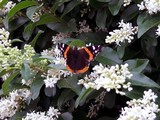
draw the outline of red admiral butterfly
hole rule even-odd
[[[58,44],[58,48],[61,52],[61,53],[66,60],[66,67],[70,72],[78,74],[79,73],[83,73],[87,71],[89,67],[90,62],[94,59],[101,50],[101,46],[100,45],[92,46],[88,46],[80,49],[79,50],[76,46],[72,48],[69,46],[65,44],[61,43]]]

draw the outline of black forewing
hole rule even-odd
[[[93,54],[93,60],[101,51],[102,47],[99,45],[91,45],[93,46],[89,46],[87,47],[89,51]]]

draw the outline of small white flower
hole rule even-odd
[[[54,36],[52,36],[52,40],[53,44],[54,44],[58,43],[66,38],[69,38],[71,34],[72,33],[60,33],[62,32],[59,33]]]
[[[160,36],[160,25],[158,25],[158,27],[156,31],[156,35],[159,36]]]
[[[17,4],[12,1],[8,1],[10,2],[6,2],[8,3],[1,8],[0,9],[0,15],[5,15]]]
[[[26,117],[22,118],[22,120],[57,120],[57,119],[60,114],[59,110],[54,108],[55,107],[50,107],[48,111],[46,112],[36,112],[34,111],[30,113],[27,113]]]
[[[17,111],[21,109],[22,106],[21,105],[24,101],[25,103],[27,99],[31,94],[31,92],[29,90],[25,89],[18,89],[20,90],[15,90],[9,93],[9,96],[5,98],[1,98],[0,101],[0,119],[3,119],[12,117]]]
[[[148,10],[146,11],[150,14],[155,14],[159,12],[160,10],[160,1],[158,0],[144,0],[139,4],[136,5],[139,7],[139,10]]]
[[[132,1],[133,0],[124,0],[123,5],[125,7],[129,5]]]
[[[81,21],[83,22],[79,22],[79,28],[78,32],[80,33],[84,33],[83,32],[85,33],[90,32],[92,31],[89,26],[86,22],[86,20]]]
[[[156,105],[155,101],[158,96],[154,94],[150,88],[148,91],[144,91],[144,93],[143,98],[140,98],[136,100],[137,99],[130,100],[132,101],[127,101],[128,107],[126,107],[122,108],[122,111],[120,117],[119,116],[118,120],[155,120],[156,116],[156,113],[158,113],[160,109],[159,110],[157,103]]]
[[[138,31],[138,27],[133,27],[131,23],[124,23],[122,19],[121,22],[117,23],[120,25],[118,26],[120,29],[113,30],[113,32],[109,32],[110,36],[106,36],[105,42],[110,44],[114,42],[118,45],[120,45],[120,42],[125,42],[125,40],[127,40],[129,44],[134,38],[133,35],[135,35]]]
[[[109,91],[113,89],[115,89],[116,93],[119,94],[124,95],[124,92],[120,91],[121,89],[122,88],[130,90],[128,91],[132,90],[132,89],[130,85],[132,85],[128,82],[126,82],[126,79],[130,79],[132,75],[129,71],[128,68],[128,64],[122,65],[119,66],[119,65],[108,67],[110,68],[104,67],[101,63],[100,65],[96,65],[93,69],[93,72],[89,75],[84,77],[84,79],[79,80],[78,84],[83,84],[85,88],[92,88],[98,90],[101,88],[103,88]]]
[[[83,2],[87,3],[88,6],[89,4],[89,0],[81,0],[81,2]]]

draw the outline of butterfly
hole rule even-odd
[[[62,55],[66,61],[66,67],[71,73],[75,73],[77,74],[86,72],[89,68],[90,62],[93,61],[98,54],[100,51],[101,53],[101,48],[103,48],[99,45],[95,45],[94,47],[94,45],[81,48],[75,47],[77,46],[71,47],[69,45],[61,43],[58,44],[58,49],[60,50]]]

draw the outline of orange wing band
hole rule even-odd
[[[76,74],[81,73],[83,73],[87,71],[89,67],[90,66],[85,66],[84,68],[80,70],[76,70]]]
[[[67,54],[70,48],[69,46],[68,46],[65,51],[64,54],[64,58],[67,58]]]
[[[88,53],[89,57],[89,60],[93,60],[93,55],[88,48],[84,48],[84,50]]]
[[[74,73],[74,69],[73,71],[67,64],[66,66],[67,70],[71,72],[72,73]]]

